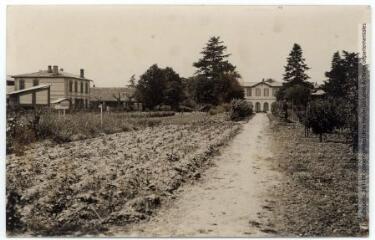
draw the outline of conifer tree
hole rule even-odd
[[[223,41],[220,40],[220,37],[211,37],[201,53],[203,56],[200,60],[192,65],[197,68],[196,74],[205,76],[211,79],[216,77],[227,72],[234,72],[236,67],[234,66],[226,60],[230,55],[224,53],[227,47],[223,45]]]
[[[295,43],[287,59],[287,65],[284,67],[285,71],[283,78],[288,84],[289,85],[301,84],[305,84],[308,79],[310,78],[306,73],[306,71],[310,69],[309,68],[305,62],[305,60],[302,55],[303,54],[302,49],[299,45]]]
[[[324,82],[323,88],[325,92],[331,96],[336,97],[342,97],[344,93],[344,87],[343,83],[345,82],[345,75],[344,62],[339,52],[335,52],[332,59],[331,65],[331,69],[330,71],[325,73],[325,75],[328,79]]]
[[[225,53],[227,48],[220,39],[220,37],[214,37],[216,36],[210,38],[207,44],[203,49],[201,53],[204,56],[192,65],[197,68],[194,86],[195,84],[194,91],[195,100],[199,103],[207,103],[216,105],[225,102],[229,102],[234,98],[243,98],[243,88],[239,85],[238,80],[240,76],[236,71],[236,67],[230,63],[227,59],[230,55]]]
[[[305,72],[310,69],[305,62],[302,49],[299,45],[295,43],[287,59],[287,64],[284,68],[285,72],[283,75],[283,80],[285,81],[280,89],[277,94],[277,99],[280,100],[284,99],[291,103],[295,106],[300,107],[305,107],[307,103],[309,97],[310,91],[313,87],[313,84],[307,81],[310,77]]]

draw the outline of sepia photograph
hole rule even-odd
[[[369,237],[369,137],[371,34],[371,5],[161,5],[109,4],[55,5],[7,4],[6,9],[6,62],[3,94],[6,147],[4,145],[6,236],[13,237],[241,237]]]

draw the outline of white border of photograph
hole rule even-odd
[[[287,1],[263,0],[199,0],[2,0],[0,3],[0,30],[1,34],[0,43],[1,51],[0,60],[1,64],[0,69],[0,73],[2,80],[0,84],[0,101],[1,107],[0,114],[1,118],[0,125],[1,131],[0,146],[2,165],[0,169],[1,186],[0,207],[0,239],[6,239],[5,226],[5,205],[6,201],[5,194],[5,172],[6,168],[5,161],[5,140],[6,118],[6,97],[5,95],[6,83],[5,79],[6,75],[6,9],[8,5],[63,5],[67,4],[72,5],[98,5],[125,4],[148,5],[370,5],[372,9],[375,4],[374,1],[366,0],[321,0],[317,1],[291,0]],[[372,120],[375,107],[374,94],[375,88],[374,84],[370,82],[370,140],[369,145],[370,153],[370,163],[374,158],[372,149],[374,149],[374,121]],[[374,194],[371,185],[374,181],[374,164],[370,164],[370,220],[369,239],[373,238],[374,232],[374,221],[373,206]],[[375,32],[371,17],[371,25],[370,23],[371,35],[368,43],[373,47],[374,39],[371,33]],[[374,58],[372,52],[367,54],[373,63]],[[328,238],[331,239],[361,239],[359,238]],[[372,79],[374,75],[374,69],[370,67]],[[34,239],[32,238],[11,238],[14,239]],[[45,239],[63,239],[61,238],[42,238]],[[326,238],[312,238],[315,239],[328,239]],[[87,239],[97,239],[95,238],[84,238]],[[105,239],[111,239],[106,236]],[[213,238],[204,238],[208,240]],[[72,239],[80,239],[78,238],[69,238]],[[267,238],[270,239],[278,239],[276,238]]]

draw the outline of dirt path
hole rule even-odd
[[[265,114],[256,114],[249,122],[244,125],[244,129],[235,137],[231,143],[222,150],[222,154],[212,161],[217,165],[207,170],[201,180],[196,184],[183,187],[175,200],[165,206],[148,222],[135,225],[125,233],[118,232],[114,235],[147,236],[230,236],[268,236],[273,234],[272,225],[266,218],[268,210],[267,203],[271,200],[268,195],[279,181],[280,177],[278,172],[272,170],[270,157],[272,157],[269,124],[269,120]],[[268,221],[268,226],[264,225],[265,221]]]

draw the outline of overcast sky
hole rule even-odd
[[[358,51],[360,36],[359,31],[361,24],[369,21],[369,7],[307,6],[289,6],[285,7],[267,6],[106,6],[9,6],[7,12],[7,74],[17,74],[33,72],[47,68],[47,65],[57,65],[65,71],[78,74],[80,68],[84,68],[88,78],[93,79],[96,86],[105,87],[124,87],[133,73],[138,77],[151,65],[155,63],[162,67],[170,66],[183,77],[188,77],[194,74],[195,70],[191,64],[199,59],[200,53],[210,36],[220,36],[228,48],[227,52],[232,54],[229,60],[236,66],[244,81],[258,81],[264,78],[273,78],[281,81],[287,57],[294,43],[301,44],[306,62],[311,69],[308,73],[312,81],[321,82],[325,79],[324,72],[328,70],[333,53],[338,50]]]

